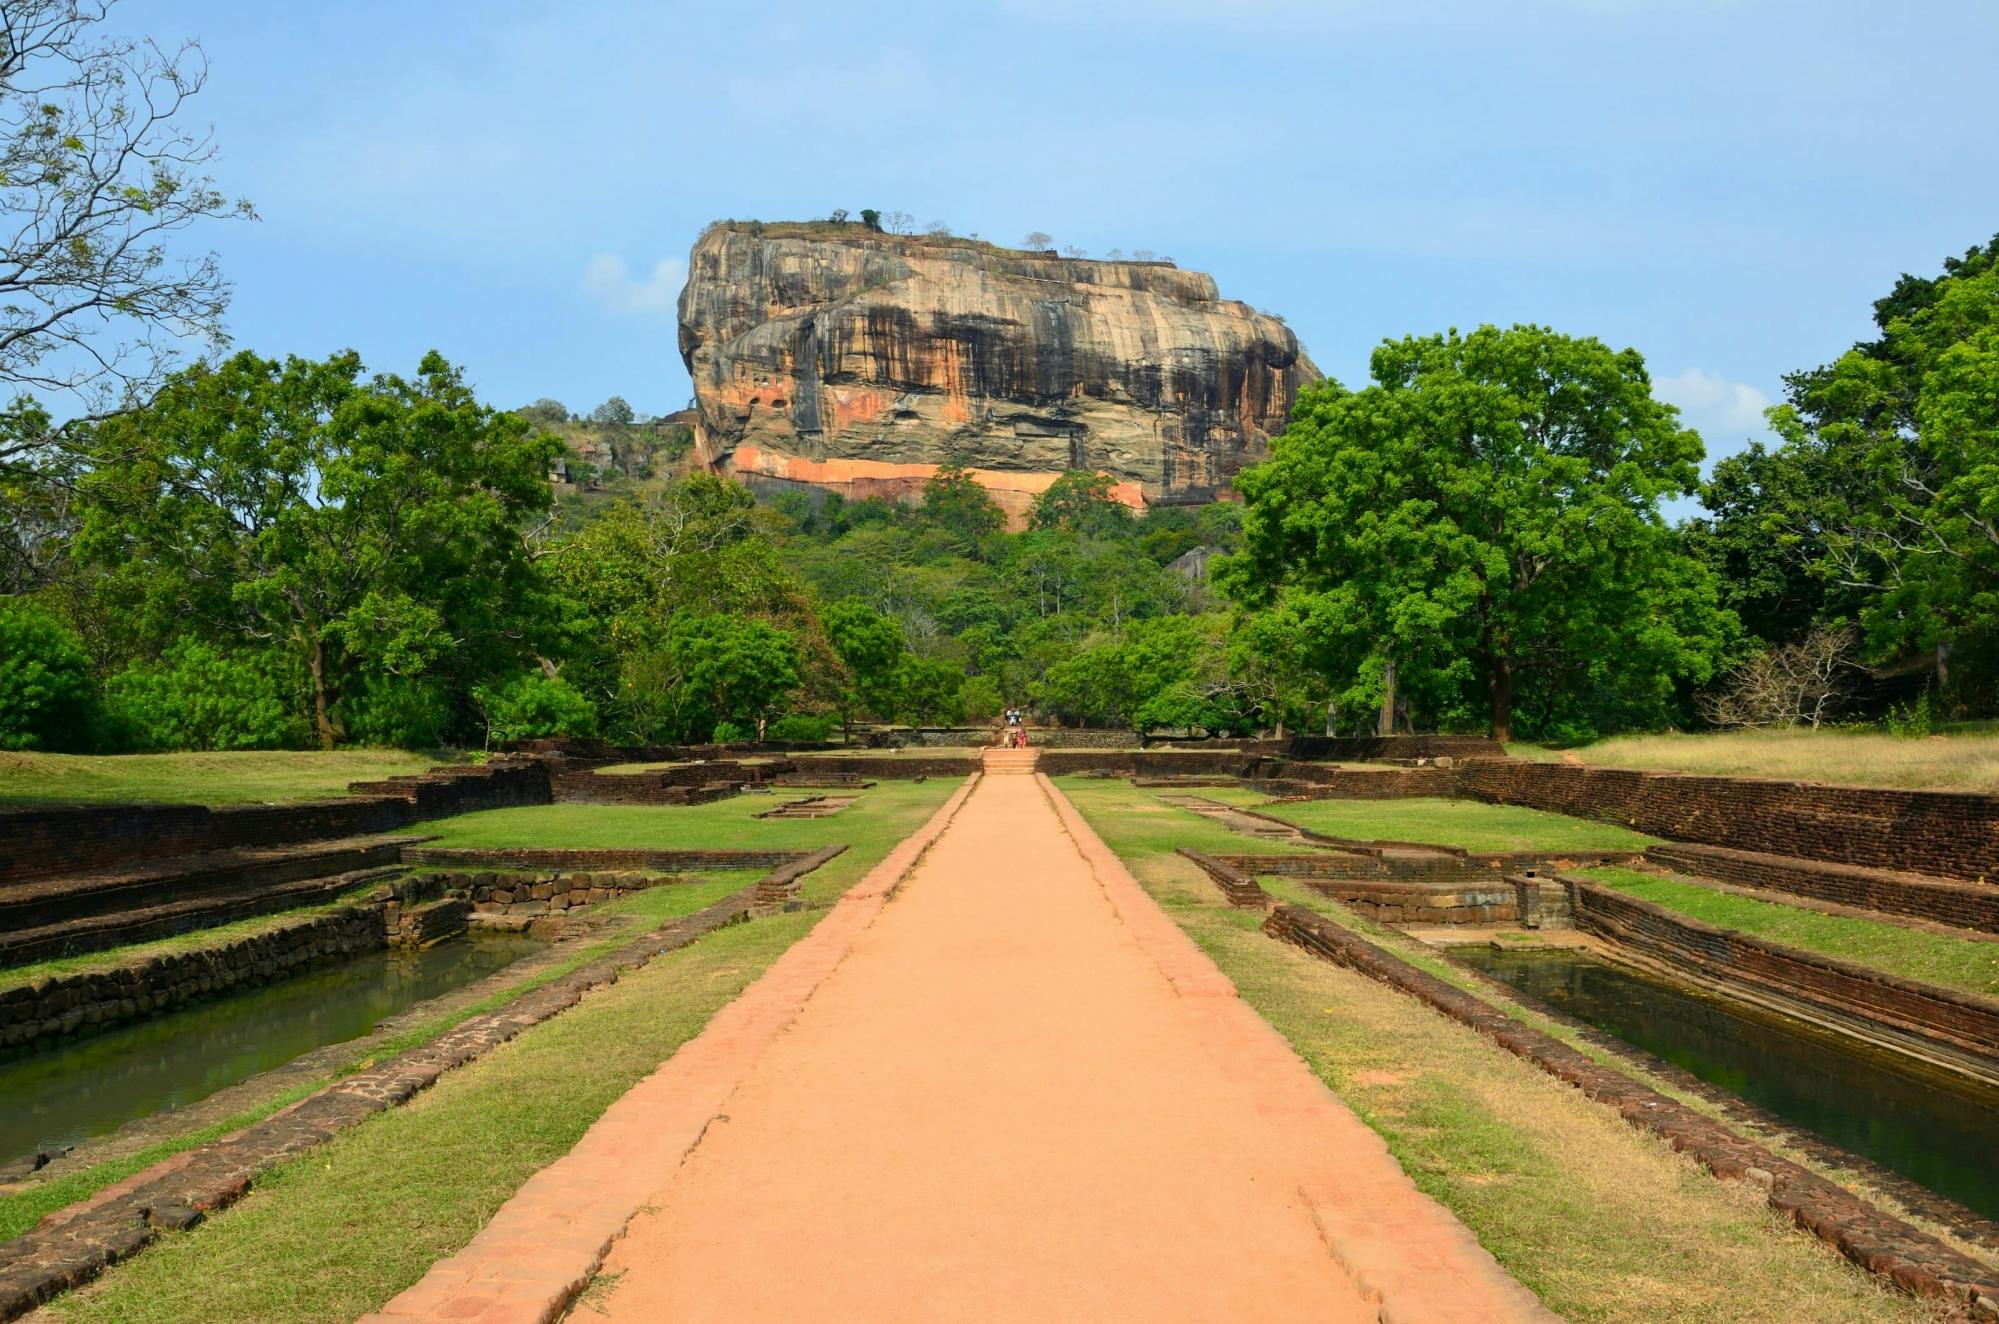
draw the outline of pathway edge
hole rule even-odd
[[[653,1072],[612,1103],[569,1152],[525,1181],[465,1247],[432,1265],[422,1278],[357,1324],[407,1324],[444,1319],[476,1319],[481,1324],[546,1324],[559,1318],[594,1276],[608,1251],[650,1197],[668,1182],[775,1038],[790,1026],[819,985],[840,965],[963,806],[982,775],[974,770],[937,811],[840,897],[826,915]]]
[[[1560,1319],[1514,1279],[1451,1212],[1416,1187],[1380,1137],[1327,1087],[1284,1037],[1240,997],[1233,983],[1163,910],[1045,773],[1035,773],[1038,783],[1117,915],[1188,1008],[1204,1049],[1252,1089],[1257,1114],[1331,1143],[1299,1152],[1298,1189],[1330,1254],[1377,1305],[1382,1324],[1497,1324],[1501,1321],[1547,1324]]]

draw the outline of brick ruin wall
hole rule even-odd
[[[1842,961],[1774,944],[1687,918],[1588,880],[1564,876],[1576,927],[1676,965],[1748,990],[1772,993],[1881,1029],[1922,1039],[1947,1051],[1969,1055],[1999,1067],[1999,1003],[1897,977]]]
[[[366,902],[350,906],[211,947],[158,954],[99,970],[49,976],[0,989],[0,1051],[37,1049],[78,1031],[106,1029],[247,987],[289,977],[317,965],[381,949],[389,942],[382,902]]]
[[[668,872],[750,869],[768,870],[807,857],[804,850],[662,849],[622,848],[448,848],[419,846],[405,848],[402,853],[404,863],[427,866],[457,866],[491,870],[615,871],[619,870]]]
[[[264,846],[393,832],[421,820],[483,809],[549,802],[547,773],[537,762],[526,761],[487,768],[442,770],[416,779],[362,785],[398,785],[397,793],[358,794],[349,798],[276,806],[228,806],[101,804],[0,809],[0,883],[74,873],[246,846]]]
[[[1679,843],[1651,847],[1646,853],[1647,860],[1679,871],[1734,884],[1990,933],[1999,933],[1999,889],[1984,883],[1943,881],[1842,864],[1809,861],[1718,847]]]
[[[1846,787],[1769,780],[1630,771],[1515,761],[1478,760],[1453,768],[1460,794],[1493,803],[1512,804],[1622,824],[1653,836],[1879,869],[1902,870],[1964,880],[1999,879],[1999,795]]]

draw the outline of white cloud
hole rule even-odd
[[[600,252],[587,261],[581,276],[581,286],[612,312],[627,315],[645,315],[674,312],[680,291],[686,282],[687,265],[684,259],[668,258],[657,261],[647,275],[634,275],[623,256]]]
[[[1679,407],[1686,421],[1701,431],[1710,448],[1769,433],[1763,413],[1774,403],[1766,393],[1752,385],[1730,381],[1720,374],[1692,367],[1676,375],[1653,379],[1656,396]]]

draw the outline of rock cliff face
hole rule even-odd
[[[959,240],[882,235],[851,226],[732,223],[713,227],[696,242],[679,308],[679,346],[695,387],[699,453],[709,464],[760,486],[807,483],[861,496],[908,494],[942,463],[964,464],[1016,516],[1065,469],[1086,468],[1112,474],[1119,497],[1134,505],[1216,499],[1243,466],[1263,457],[1269,436],[1283,426],[1299,388],[1320,376],[1282,322],[1220,297],[1211,277],[1160,263],[1073,260]]]

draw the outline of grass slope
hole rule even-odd
[[[1148,793],[1102,781],[1063,779],[1064,790],[1171,916],[1228,973],[1246,1000],[1287,1037],[1303,1058],[1385,1141],[1418,1185],[1462,1218],[1506,1268],[1567,1319],[1635,1324],[1747,1321],[1909,1321],[1940,1318],[1933,1309],[1887,1289],[1769,1211],[1754,1187],[1722,1183],[1580,1094],[1399,993],[1257,933],[1259,915],[1230,910],[1204,876],[1170,850],[1204,825],[1191,814],[1158,815]],[[1400,953],[1459,983],[1468,977],[1400,939],[1384,939]],[[1308,903],[1308,894],[1272,883],[1289,900]]]
[[[1578,871],[1583,875],[1643,900],[1712,925],[1893,974],[1991,998],[1999,998],[1999,943],[1954,937],[1861,918],[1822,914],[1813,910],[1721,892],[1697,884],[1630,869],[1605,867]]]
[[[1545,850],[1638,850],[1656,840],[1622,827],[1520,807],[1459,800],[1422,798],[1377,801],[1343,800],[1300,801],[1261,806],[1261,811],[1323,834],[1357,840],[1389,840],[1456,846],[1479,851]]]
[[[1999,731],[1986,727],[1954,728],[1939,738],[1904,738],[1873,730],[1809,729],[1621,736],[1569,751],[1587,765],[1734,776],[1749,776],[1880,787],[1999,792]],[[1507,749],[1517,757],[1551,761],[1563,757],[1563,752],[1525,744],[1512,744]]]
[[[0,802],[117,802],[222,804],[301,801],[344,796],[349,782],[420,773],[444,760],[439,755],[390,749],[350,749],[333,751],[212,752],[107,756],[67,755],[0,751]]]

